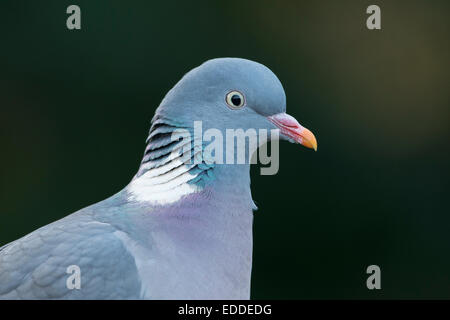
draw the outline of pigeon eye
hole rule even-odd
[[[243,107],[245,103],[245,100],[243,94],[238,91],[232,91],[228,93],[226,97],[226,102],[230,108],[235,109],[239,109]]]

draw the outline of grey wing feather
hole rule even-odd
[[[109,224],[96,221],[87,215],[74,214],[37,230],[24,237],[0,248],[0,299],[138,299],[140,292],[140,283],[134,259],[114,233],[116,229]],[[77,265],[80,269],[81,289],[69,289],[67,285],[67,279],[72,275],[67,272],[67,267]]]

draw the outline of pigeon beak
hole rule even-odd
[[[297,120],[293,117],[285,113],[280,113],[268,117],[269,121],[271,121],[274,125],[280,129],[281,134],[308,148],[311,148],[317,151],[317,141],[313,133],[309,130],[300,125]]]

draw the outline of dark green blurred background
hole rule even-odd
[[[333,298],[450,298],[449,121],[449,1],[254,1],[157,2],[143,1],[2,1],[0,5],[0,90],[1,146],[0,246],[81,208],[110,196],[126,185],[137,170],[152,115],[164,95],[186,72],[210,58],[228,56],[252,59],[267,65],[278,75],[287,91],[287,111],[315,133],[319,146],[318,153],[287,143],[282,143],[280,171],[276,176],[259,176],[257,167],[252,168],[252,192],[259,209],[255,214],[252,298],[286,298],[290,299]],[[372,32],[365,27],[366,9],[371,3],[381,6],[382,30]],[[66,27],[66,7],[78,3],[82,12],[82,31],[69,31]],[[366,287],[366,267],[372,264],[381,266],[381,290],[369,291]]]

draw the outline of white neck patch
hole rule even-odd
[[[150,170],[141,176],[132,180],[130,184],[127,187],[130,194],[129,200],[144,202],[149,202],[153,204],[162,205],[173,203],[179,200],[184,196],[193,193],[201,191],[202,188],[194,184],[187,183],[191,180],[198,176],[188,171],[192,168],[192,165],[183,164],[170,171],[160,175],[154,172],[162,169],[156,169]],[[170,166],[174,166],[172,162]]]

